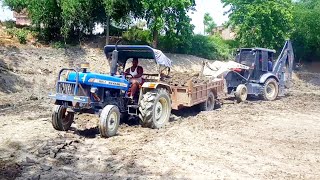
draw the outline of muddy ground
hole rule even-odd
[[[211,112],[199,112],[196,108],[186,109],[177,112],[173,112],[174,116],[166,127],[158,130],[143,128],[133,121],[121,124],[118,135],[107,139],[100,138],[96,125],[97,117],[93,115],[82,114],[78,116],[69,132],[59,132],[53,129],[50,121],[51,115],[52,101],[47,98],[47,94],[54,89],[55,76],[59,68],[66,66],[72,66],[82,61],[89,61],[95,71],[101,72],[106,71],[107,65],[101,51],[93,49],[81,50],[74,49],[58,50],[47,48],[30,48],[0,47],[0,80],[1,84],[0,93],[0,179],[126,179],[130,178],[149,179],[276,179],[320,179],[320,74],[315,72],[301,71],[295,73],[292,87],[286,96],[273,102],[266,102],[255,99],[239,104],[234,104],[232,99],[226,100],[221,108]],[[192,56],[178,55],[169,55],[174,61],[176,70],[198,69],[200,59]]]

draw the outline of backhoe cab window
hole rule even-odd
[[[249,51],[250,50],[246,51],[241,51],[240,58],[240,63],[247,66],[251,67],[255,62],[255,52],[253,51]]]

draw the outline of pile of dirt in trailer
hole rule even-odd
[[[163,79],[163,81],[173,86],[180,86],[185,87],[183,86],[188,86],[191,81],[194,84],[203,84],[207,82],[208,80],[208,78],[204,77],[199,75],[199,73],[192,73],[182,72],[184,73],[179,72],[175,72],[170,75],[170,76]]]

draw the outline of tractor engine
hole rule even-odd
[[[120,76],[114,76],[95,73],[89,72],[88,69],[89,63],[84,63],[86,64],[81,64],[81,72],[73,70],[60,71],[60,77],[65,71],[66,73],[64,80],[59,79],[57,86],[57,93],[61,96],[69,97],[68,99],[62,98],[57,97],[56,100],[63,102],[67,102],[71,106],[75,106],[75,102],[77,102],[77,106],[84,107],[95,109],[100,109],[105,106],[110,104],[117,105],[121,110],[126,108],[123,106],[124,102],[125,93],[128,91],[130,83],[124,78]]]

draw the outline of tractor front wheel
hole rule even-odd
[[[157,129],[163,127],[169,120],[171,112],[171,102],[170,97],[166,89],[158,89],[151,91],[144,94],[142,100],[140,101],[140,105],[139,110],[140,114],[139,115],[141,123],[142,126]]]
[[[267,101],[272,101],[276,99],[278,95],[279,91],[279,87],[278,82],[273,78],[271,78],[267,80],[264,84],[262,92],[262,98]]]
[[[120,121],[120,112],[118,107],[114,105],[108,105],[104,107],[100,115],[99,128],[99,130],[101,137],[107,138],[116,135],[117,132],[119,127]]]
[[[61,131],[66,131],[69,129],[73,122],[74,118],[74,112],[68,112],[66,107],[62,105],[55,105],[53,109],[52,118],[52,124],[55,129]]]

